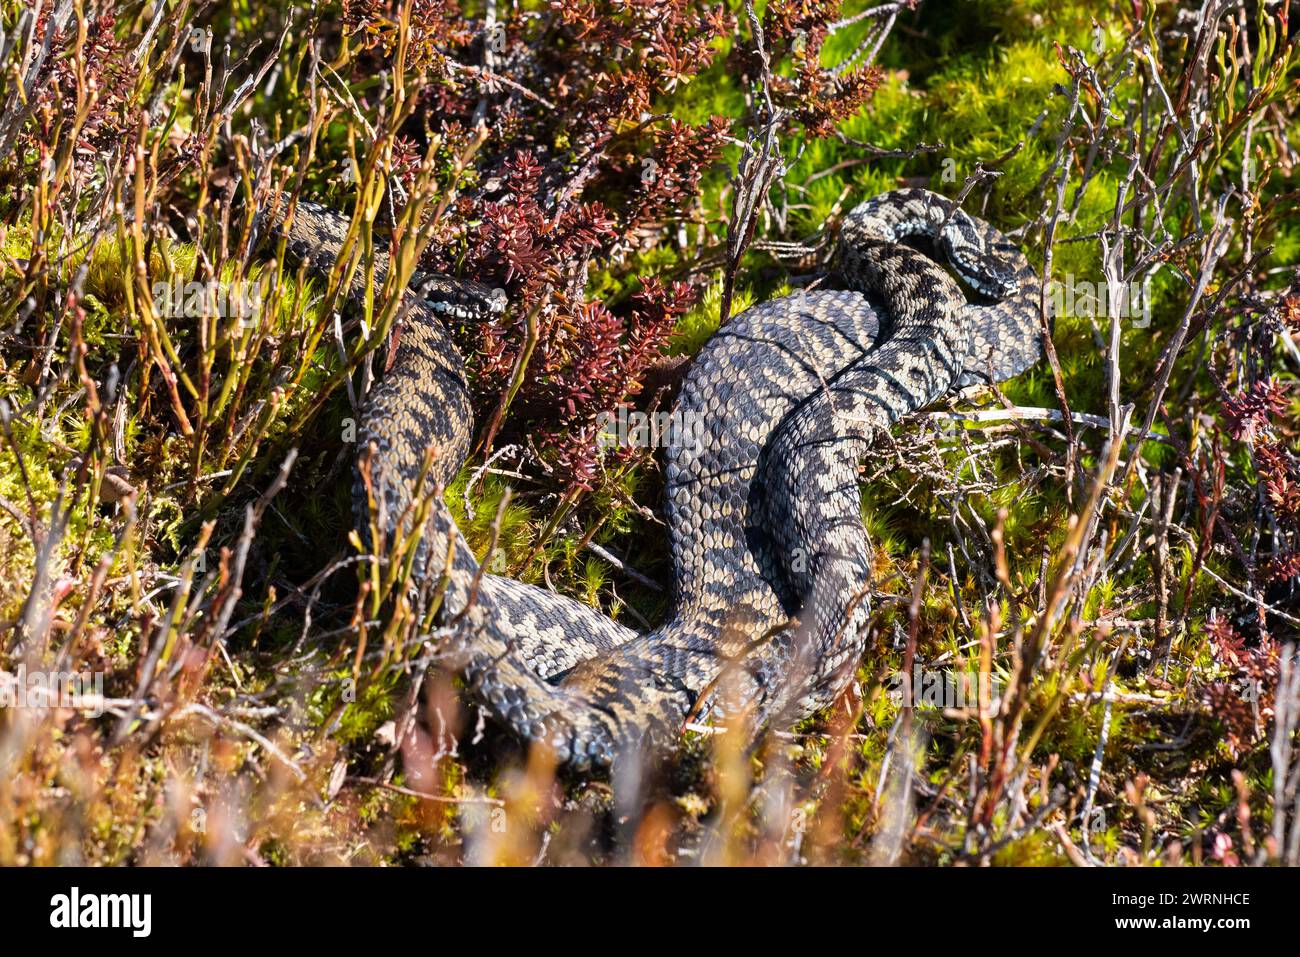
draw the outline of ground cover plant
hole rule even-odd
[[[0,0],[0,863],[699,863],[1247,865],[1300,864],[1300,453],[1296,3],[1276,2],[873,0],[361,0],[310,4],[153,0]],[[570,780],[481,724],[437,659],[437,644],[398,601],[406,582],[369,561],[350,506],[358,408],[385,365],[403,301],[399,282],[374,283],[364,304],[346,304],[338,290],[387,243],[395,261],[486,282],[510,302],[491,322],[457,329],[478,416],[473,452],[446,499],[490,569],[570,595],[637,629],[661,620],[670,576],[656,450],[598,441],[611,410],[666,411],[685,366],[716,328],[749,305],[820,281],[839,219],[856,201],[901,185],[927,186],[1011,233],[1041,273],[1052,348],[1022,377],[919,415],[896,431],[862,479],[862,512],[876,552],[871,641],[849,693],[794,729],[774,728],[752,754],[726,728],[692,727],[664,785],[644,807],[617,809],[608,782]],[[281,191],[355,215],[353,242],[328,278],[295,268],[260,212]]]

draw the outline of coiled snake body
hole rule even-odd
[[[1020,251],[997,231],[927,190],[885,192],[855,208],[841,225],[836,265],[846,289],[801,292],[752,307],[717,332],[695,360],[680,390],[676,420],[698,422],[701,428],[670,431],[666,452],[666,511],[674,568],[673,610],[666,623],[646,634],[635,633],[582,603],[508,579],[484,574],[439,497],[431,507],[414,564],[416,580],[437,579],[444,590],[438,619],[456,624],[449,657],[482,707],[525,742],[546,743],[559,761],[579,771],[610,765],[621,755],[671,744],[687,717],[708,709],[747,709],[756,721],[792,720],[829,701],[851,675],[865,643],[870,552],[860,515],[858,467],[879,432],[958,387],[1012,377],[1038,360],[1041,348],[1037,280]],[[424,487],[446,487],[468,454],[473,415],[462,363],[444,319],[476,317],[498,307],[484,286],[440,277],[421,277],[391,367],[366,401],[359,431],[360,448],[373,447],[367,466],[388,536],[410,503],[431,447],[436,451]],[[289,252],[318,270],[334,265],[349,222],[327,208],[299,201],[287,231]],[[969,304],[960,287],[933,255],[936,250],[982,301]],[[363,527],[371,521],[366,485],[358,477],[356,497]],[[377,253],[376,276],[382,280],[388,259]],[[348,291],[355,298],[365,293],[359,276]],[[928,238],[932,254],[910,242]]]

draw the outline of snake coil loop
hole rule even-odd
[[[850,211],[841,227],[837,267],[847,289],[801,292],[756,306],[735,317],[704,346],[683,383],[674,417],[698,422],[688,443],[670,438],[665,454],[665,507],[673,558],[673,604],[668,621],[646,634],[636,634],[587,605],[509,579],[483,574],[441,499],[433,503],[416,558],[415,579],[448,576],[439,619],[459,623],[449,655],[482,707],[524,741],[546,744],[561,762],[580,772],[609,766],[621,755],[671,746],[687,717],[708,710],[746,710],[760,722],[790,720],[830,701],[851,675],[865,645],[871,551],[859,514],[858,465],[879,433],[957,387],[1012,377],[1037,361],[1041,350],[1037,279],[1018,249],[994,229],[926,190],[901,190],[876,196]],[[393,535],[432,446],[437,452],[427,483],[448,486],[468,453],[473,418],[463,365],[443,320],[487,315],[503,305],[484,285],[424,275],[411,284],[414,296],[394,362],[363,408],[360,449],[370,448],[370,487]],[[299,201],[287,230],[289,252],[314,270],[329,270],[341,250],[350,221],[327,208]],[[968,286],[991,303],[971,304],[937,258],[907,243],[924,238]],[[357,507],[369,523],[370,493],[358,478]],[[378,252],[376,282],[387,273],[388,257]],[[355,299],[366,292],[357,276],[346,292]]]

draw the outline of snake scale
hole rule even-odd
[[[483,573],[439,494],[433,496],[415,556],[413,580],[443,588],[437,619],[451,635],[446,656],[482,709],[526,743],[545,743],[558,761],[579,772],[608,768],[622,755],[659,753],[670,747],[691,715],[745,710],[756,724],[793,720],[830,701],[850,678],[866,644],[871,553],[860,515],[859,467],[876,437],[903,417],[964,386],[1011,378],[1037,361],[1041,353],[1038,280],[1019,249],[995,229],[927,190],[885,192],[852,209],[841,225],[836,253],[837,288],[803,291],[754,306],[720,328],[696,357],[679,391],[676,421],[694,418],[702,428],[669,432],[665,456],[665,510],[675,575],[668,621],[647,633],[633,632],[586,605],[537,587]],[[471,397],[448,322],[482,319],[503,306],[484,285],[424,274],[411,281],[410,304],[390,367],[364,403],[358,449],[368,449],[369,486],[358,474],[354,487],[359,522],[367,528],[375,501],[387,537],[410,518],[414,490],[449,486],[468,453],[472,430]],[[330,270],[341,250],[350,219],[322,206],[299,200],[285,221],[288,253],[317,272]],[[366,282],[358,273],[345,292],[354,300],[364,296]],[[382,282],[389,260],[377,251],[374,282]],[[975,293],[971,303],[940,259]]]

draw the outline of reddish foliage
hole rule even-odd
[[[501,200],[484,200],[475,211],[483,218],[468,252],[480,273],[498,276],[504,283],[513,284],[526,293],[532,293],[544,282],[561,283],[565,280],[564,266],[581,262],[603,241],[608,241],[616,235],[616,224],[609,211],[599,202],[567,204],[563,209],[548,211],[544,206],[548,198],[542,182],[543,169],[532,152],[521,151],[505,163],[505,193]]]
[[[727,122],[717,116],[707,123],[695,128],[674,119],[653,132],[653,146],[648,156],[631,155],[625,158],[624,170],[639,175],[640,188],[633,191],[627,220],[644,230],[656,227],[664,217],[674,218],[695,196],[701,175],[719,154],[728,130]]]
[[[1207,635],[1216,657],[1234,673],[1233,680],[1214,683],[1204,690],[1202,698],[1204,703],[1224,725],[1230,750],[1235,758],[1255,745],[1273,715],[1279,663],[1278,643],[1264,635],[1255,647],[1249,648],[1225,618],[1211,618],[1206,625]]]
[[[38,91],[32,104],[39,127],[28,127],[24,144],[31,147],[53,141],[51,130],[77,116],[79,86],[77,56],[81,58],[86,90],[93,91],[93,99],[79,134],[77,151],[74,158],[79,168],[90,168],[97,159],[96,153],[107,149],[132,126],[124,105],[131,92],[135,69],[130,59],[131,47],[127,40],[118,38],[115,25],[122,14],[117,3],[109,2],[99,11],[87,11],[85,43],[78,49],[78,25],[75,17],[53,35],[49,54],[38,72],[34,87]],[[43,36],[48,27],[51,5],[47,5],[36,21],[36,36]]]
[[[633,298],[625,317],[616,316],[598,302],[582,303],[569,313],[562,313],[552,328],[552,337],[539,348],[537,388],[530,402],[546,412],[548,423],[540,434],[544,442],[557,450],[555,465],[581,487],[595,485],[597,460],[595,420],[588,410],[610,410],[638,387],[629,388],[660,352],[677,319],[690,307],[693,296],[688,286],[679,283],[667,288],[651,278]],[[566,437],[575,437],[579,441],[565,441]]]
[[[1287,329],[1294,334],[1300,334],[1300,295],[1290,295],[1283,299],[1280,309],[1280,316]]]
[[[1273,582],[1281,582],[1288,579],[1300,577],[1300,553],[1292,551],[1270,558],[1264,563],[1261,574],[1267,580]]]
[[[1262,344],[1272,342],[1285,331],[1300,329],[1300,294],[1292,292],[1275,299],[1246,298],[1240,311],[1244,355],[1252,356],[1251,368],[1241,375],[1256,379],[1250,386],[1234,396],[1220,383],[1221,404],[1227,432],[1232,439],[1247,444],[1254,470],[1253,479],[1262,490],[1261,502],[1271,515],[1272,544],[1265,551],[1272,553],[1251,572],[1257,581],[1281,583],[1300,576],[1300,465],[1287,437],[1294,435],[1295,424],[1290,415],[1290,396],[1286,388],[1271,378],[1271,363],[1261,360],[1269,354]]]
[[[1270,418],[1285,411],[1287,407],[1287,397],[1285,389],[1275,381],[1255,383],[1249,391],[1235,397],[1230,397],[1224,401],[1224,408],[1228,421],[1229,432],[1234,439],[1249,441],[1254,438],[1259,428],[1267,425]]]
[[[1269,501],[1278,517],[1286,521],[1294,527],[1300,527],[1300,467],[1293,456],[1281,442],[1267,441],[1259,444],[1255,449],[1256,459]]]
[[[463,331],[482,414],[489,413],[508,389],[524,342],[528,316],[536,323],[537,344],[503,431],[510,438],[526,436],[560,481],[589,488],[597,478],[600,453],[594,442],[597,417],[638,391],[641,379],[692,300],[688,287],[638,280],[632,255],[693,214],[701,176],[718,158],[730,127],[721,117],[695,125],[649,115],[654,103],[713,62],[715,43],[735,25],[722,6],[691,0],[555,0],[544,14],[513,12],[493,29],[462,17],[454,3],[428,0],[417,7],[418,31],[430,44],[420,55],[442,81],[428,85],[411,128],[414,137],[428,127],[442,130],[451,150],[480,119],[487,124],[489,137],[474,159],[477,189],[465,193],[427,265],[466,274],[506,289],[513,307],[504,319]],[[349,0],[344,9],[348,33],[373,57],[391,56],[392,0]],[[615,288],[610,305],[585,300],[590,273],[596,268],[608,271]]]
[[[414,65],[423,70],[436,66],[441,58],[440,47],[445,45],[464,46],[471,42],[476,32],[476,22],[462,18],[459,4],[452,0],[415,0],[410,15]],[[342,21],[348,32],[361,34],[386,54],[391,54],[398,38],[398,7],[387,0],[342,0]]]
[[[843,0],[771,0],[765,11],[763,24],[769,55],[774,60],[789,58],[794,66],[793,76],[773,75],[772,91],[774,103],[789,110],[811,135],[821,137],[831,135],[837,123],[857,113],[879,85],[882,73],[877,66],[853,66],[840,70],[823,67],[820,62],[822,50],[829,33],[829,27],[840,15]],[[760,62],[755,51],[736,47],[732,60],[742,72],[751,77],[759,74]]]

